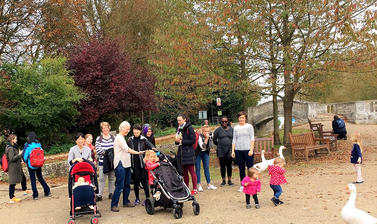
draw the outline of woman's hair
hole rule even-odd
[[[123,130],[124,128],[128,126],[129,127],[131,127],[130,123],[126,121],[123,121],[119,126],[119,131]]]
[[[238,118],[242,116],[245,116],[246,120],[247,118],[248,117],[246,112],[242,111],[240,111],[237,115]]]
[[[84,138],[87,139],[88,137],[92,137],[93,139],[93,135],[89,133],[87,134],[86,134]]]
[[[248,169],[247,172],[248,177],[252,178],[254,174],[257,174],[258,176],[259,172],[256,168],[251,167],[251,168]]]
[[[203,131],[208,131],[209,133],[210,129],[208,125],[204,125],[203,127],[202,125],[201,131],[203,134]]]
[[[9,142],[13,141],[16,137],[16,135],[12,134],[10,134],[7,138],[8,142]]]
[[[111,127],[109,123],[107,122],[102,122],[101,121],[100,126],[102,132],[103,127],[106,126],[110,129],[108,130],[111,130]]]
[[[334,115],[334,120],[338,120],[340,118],[336,115]]]
[[[184,121],[185,120],[187,122],[189,122],[189,119],[187,115],[183,113],[180,113],[176,116],[178,117],[182,117]]]
[[[274,165],[281,164],[285,164],[285,160],[282,158],[278,157],[274,159]]]
[[[75,137],[75,141],[79,139],[80,137],[84,138],[84,134],[80,132],[79,132],[77,133],[76,133]]]
[[[152,161],[156,161],[158,157],[157,157],[156,153],[152,150],[147,150],[145,154],[145,156],[144,160],[147,161],[147,160]]]
[[[133,127],[133,129],[140,130],[141,132],[142,128],[140,124],[135,124]]]
[[[145,137],[149,129],[150,130],[152,131],[152,137],[153,135],[153,131],[151,127],[149,126],[145,126],[143,130],[143,133]]]
[[[31,144],[33,142],[38,142],[37,137],[35,132],[30,132],[28,135],[27,140],[28,144]]]
[[[353,132],[351,136],[351,140],[354,144],[358,144],[360,148],[361,152],[362,151],[361,140],[361,136],[359,132],[354,132],[354,134]]]

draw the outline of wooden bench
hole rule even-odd
[[[266,158],[274,158],[275,154],[274,144],[274,140],[273,136],[269,138],[255,138],[254,147],[254,155],[255,159],[258,155],[259,158],[261,155],[261,151],[264,150],[264,154]]]
[[[324,139],[329,139],[330,143],[330,149],[334,151],[337,150],[337,140],[338,134],[333,134],[332,131],[324,131],[323,128],[324,125],[320,123],[312,123],[310,119],[308,119],[309,127],[316,137]]]
[[[292,150],[292,159],[295,160],[295,153],[299,151],[303,151],[306,159],[308,162],[309,152],[314,150],[316,154],[318,154],[317,150],[322,149],[327,149],[327,152],[329,155],[330,151],[330,147],[329,140],[327,139],[319,138],[315,138],[313,131],[308,133],[300,134],[295,134],[289,133],[289,137]]]

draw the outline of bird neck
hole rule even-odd
[[[283,156],[283,147],[280,147],[279,150],[279,155],[281,158],[285,158]]]
[[[347,206],[354,207],[355,207],[356,193],[356,192],[352,190],[350,194],[349,201],[348,199]]]

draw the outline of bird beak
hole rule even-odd
[[[352,193],[350,191],[350,189],[347,185],[345,189],[347,194],[348,194]]]

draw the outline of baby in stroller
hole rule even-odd
[[[86,214],[91,214],[95,215],[92,218],[91,223],[98,223],[98,219],[101,215],[97,208],[95,198],[95,191],[98,191],[98,184],[94,164],[88,160],[83,162],[78,162],[72,165],[70,171],[68,188],[69,192],[69,196],[71,200],[71,208],[70,213],[71,217],[68,223],[74,223],[76,216],[80,216]]]

